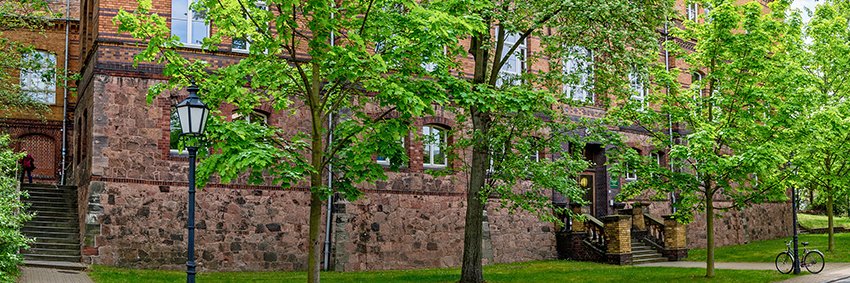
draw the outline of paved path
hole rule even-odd
[[[850,263],[826,263],[823,271],[818,274],[810,274],[803,270],[802,275],[780,282],[783,283],[850,283]],[[754,270],[775,270],[774,263],[742,263],[716,262],[714,268],[721,269]],[[705,262],[681,261],[677,262],[661,262],[636,265],[634,266],[661,267],[703,268],[705,268]]]
[[[94,283],[85,272],[81,271],[62,270],[33,267],[22,267],[22,273],[18,280],[19,283]]]

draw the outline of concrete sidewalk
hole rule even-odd
[[[786,283],[850,283],[850,263],[826,263],[823,271],[818,274],[810,274],[803,268],[801,275],[781,282]],[[715,269],[751,270],[776,270],[773,263],[743,263],[715,262]],[[680,261],[678,262],[661,262],[636,265],[634,266],[649,267],[670,267],[693,268],[706,268],[705,262]]]
[[[35,267],[21,267],[22,273],[18,279],[18,283],[94,283],[84,271],[63,270]]]

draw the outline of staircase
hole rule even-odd
[[[669,260],[664,257],[659,253],[652,247],[647,245],[641,241],[636,239],[632,239],[631,243],[632,247],[632,264],[636,265],[639,264],[657,262],[665,262]]]
[[[76,187],[35,184],[22,184],[21,189],[29,192],[29,198],[23,201],[30,204],[29,212],[35,213],[33,219],[25,224],[22,230],[23,234],[36,240],[29,250],[22,251],[27,265],[56,265],[75,266],[81,262]]]

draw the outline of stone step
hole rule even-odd
[[[661,254],[656,253],[640,254],[634,254],[633,252],[632,257],[634,259],[639,258],[643,259],[644,258],[660,258],[662,257]]]
[[[637,259],[633,258],[632,261],[632,265],[647,263],[660,262],[664,262],[669,261],[665,258],[660,257],[658,258],[649,258]]]
[[[69,270],[82,271],[88,269],[88,265],[78,262],[71,262],[53,261],[31,260],[24,260],[24,265],[30,267],[35,267],[52,269]]]
[[[75,226],[64,226],[60,225],[52,226],[37,226],[27,223],[22,227],[22,232],[26,233],[35,232],[35,233],[47,231],[58,232],[75,233],[79,233],[79,227]]]
[[[53,191],[37,190],[34,190],[30,191],[25,191],[28,193],[29,197],[28,199],[40,198],[60,198],[64,199],[71,196],[72,195],[68,192],[60,191]]]
[[[32,222],[39,222],[37,221],[46,222],[71,222],[76,223],[77,221],[76,215],[70,215],[66,214],[62,215],[52,215],[36,214],[31,221]]]
[[[39,219],[33,218],[35,219],[29,221],[25,223],[25,227],[28,226],[35,227],[39,226],[44,227],[78,227],[78,223],[73,218],[61,219]]]
[[[40,242],[36,242],[31,244],[30,245],[31,248],[46,249],[75,249],[79,250],[81,244],[77,243],[62,243]]]
[[[35,218],[38,218],[43,216],[46,217],[68,217],[75,218],[77,214],[75,210],[64,210],[66,211],[58,210],[28,210],[28,212],[32,212],[36,214]]]
[[[53,255],[31,254],[22,254],[25,260],[48,261],[72,262],[81,262],[81,256],[75,256]]]
[[[31,205],[29,209],[34,210],[40,210],[61,209],[76,209],[76,205],[71,203],[57,202],[27,202]]]
[[[41,241],[42,238],[58,239],[79,240],[79,232],[61,232],[50,230],[46,231],[22,231],[26,236],[36,238],[36,241]]]
[[[30,254],[44,255],[67,256],[80,256],[80,249],[59,249],[37,248],[31,248],[23,253]]]
[[[80,241],[76,238],[60,237],[62,238],[52,237],[37,237],[35,240],[35,244],[61,244],[74,245],[79,246]]]
[[[633,250],[632,252],[633,256],[638,255],[657,255],[661,256],[659,255],[661,254],[656,251],[635,251]]]

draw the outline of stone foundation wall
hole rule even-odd
[[[792,232],[792,210],[790,202],[771,203],[757,204],[742,210],[732,210],[725,212],[719,212],[719,216],[715,218],[715,246],[722,246],[744,244],[753,241],[772,239],[790,236]],[[706,244],[705,221],[705,214],[696,214],[693,222],[687,224],[687,248],[704,248]],[[650,213],[654,215],[667,215],[670,211],[668,201],[655,201],[650,204]],[[728,202],[715,201],[717,206],[729,206]]]
[[[306,238],[308,227],[309,193],[304,191],[286,190],[260,190],[207,188],[197,193],[196,223],[196,252],[199,270],[237,271],[242,270],[291,270],[306,269]],[[92,263],[135,268],[171,269],[185,269],[187,242],[186,219],[187,192],[185,186],[165,186],[112,182],[103,182],[104,189],[100,198],[104,213],[101,219],[100,235],[96,236],[97,255],[91,257]]]
[[[465,195],[457,193],[428,193],[395,191],[377,192],[371,191],[355,202],[338,202],[335,207],[332,259],[334,269],[348,271],[363,270],[450,267],[460,266],[463,246]],[[283,270],[304,270],[306,266],[309,194],[302,190],[240,189],[210,187],[198,192],[196,214],[196,253],[200,271]],[[187,242],[186,221],[186,184],[159,185],[114,181],[93,181],[92,185],[103,186],[99,199],[103,214],[99,216],[100,227],[93,244],[96,251],[88,257],[92,263],[135,268],[184,269]],[[498,209],[491,203],[487,207],[494,262],[512,262],[556,258],[555,237],[552,224],[541,222],[529,214],[512,215]]]

